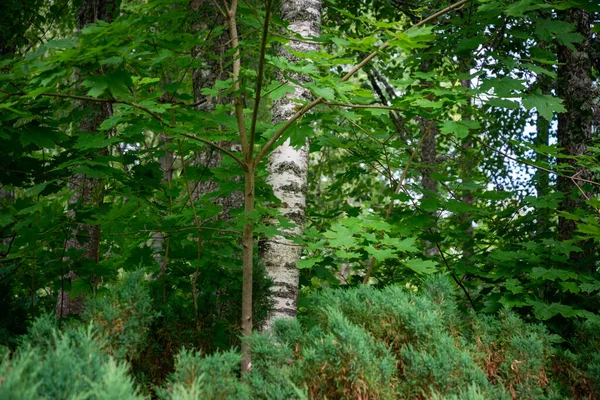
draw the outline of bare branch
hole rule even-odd
[[[265,58],[269,27],[269,23],[272,4],[272,0],[267,0],[266,5],[266,14],[263,29],[259,60],[258,74],[257,79],[255,100],[250,131],[250,139],[249,152],[252,157],[254,148],[256,129],[256,125],[258,117],[258,112],[261,98],[261,94],[263,83]]]
[[[245,171],[247,168],[247,166],[242,160],[230,151],[224,148],[218,144],[210,141],[190,134],[184,133],[180,133],[180,135],[193,140],[199,141],[206,144],[206,145],[210,146],[224,154],[230,157],[243,167]]]

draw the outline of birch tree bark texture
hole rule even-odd
[[[281,229],[282,235],[263,241],[260,247],[261,259],[269,276],[273,280],[272,295],[275,308],[262,329],[269,330],[275,320],[282,318],[294,318],[297,313],[297,301],[299,286],[299,272],[296,265],[301,255],[301,248],[283,236],[297,235],[301,233],[305,212],[309,148],[307,144],[299,148],[291,147],[289,140],[273,150],[269,157],[268,166],[269,177],[267,181],[272,187],[275,195],[281,202],[279,209],[282,216],[291,220],[297,225],[294,229]],[[322,0],[283,0],[281,7],[281,18],[289,23],[289,30],[305,38],[316,37],[320,35]],[[295,113],[296,99],[306,101],[313,100],[310,91],[298,85],[293,85],[295,91],[274,102],[272,109],[272,119],[273,125],[286,120]],[[305,52],[318,50],[317,44],[307,42],[291,41],[288,46],[292,51]],[[282,47],[281,55],[291,62],[297,62],[298,58],[289,53],[286,49]],[[306,83],[311,80],[304,74],[294,74],[293,78],[300,83]],[[281,80],[287,81],[282,75]]]

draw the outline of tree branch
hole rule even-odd
[[[571,176],[564,175],[546,168],[539,166],[527,161],[521,160],[515,157],[513,157],[504,152],[489,145],[477,138],[474,138],[476,141],[489,149],[511,160],[531,167],[542,171],[554,174],[561,177],[582,182],[588,183],[596,186],[600,186],[599,182],[577,177],[576,174]]]
[[[354,67],[342,78],[340,82],[342,83],[348,80],[361,69],[369,62],[378,55],[378,53],[390,47],[391,42],[387,42],[370,54],[362,61]],[[465,4],[471,0],[461,0],[455,3],[412,26],[405,31],[406,32],[424,25],[436,19],[440,16],[445,14]]]
[[[237,0],[232,0],[232,4],[230,8],[227,9],[228,23],[231,37],[231,47],[234,51],[233,58],[232,73],[232,77],[234,96],[234,103],[235,115],[239,131],[240,142],[242,149],[243,160],[247,163],[252,159],[253,152],[249,145],[243,110],[243,103],[240,92],[241,90],[240,78],[241,70],[241,64],[239,42],[236,19],[237,4]]]
[[[93,97],[76,95],[56,93],[42,93],[37,96],[63,98],[73,99],[83,101],[87,101],[101,103],[121,104],[128,105],[135,108],[145,112],[146,113],[163,124],[169,127],[173,127],[164,121],[161,116],[151,111],[147,108],[135,103],[123,100],[113,99],[95,98]],[[22,96],[28,95],[28,92],[18,92],[10,93],[2,91],[9,94],[3,98],[0,103],[10,97],[15,95]]]
[[[210,141],[190,134],[184,133],[180,133],[180,135],[193,140],[199,141],[208,145],[228,156],[234,160],[244,168],[244,170],[247,170],[247,165],[238,157],[230,151],[224,148],[218,144]]]
[[[324,97],[319,97],[303,107],[286,121],[286,122],[273,136],[264,146],[259,152],[256,158],[256,163],[258,163],[283,134],[294,122],[320,103],[324,101]],[[379,54],[377,53],[389,48],[392,42],[387,42],[378,49],[370,54],[362,61],[350,70],[340,81],[340,83],[346,82],[348,80],[374,58]],[[419,27],[434,20],[440,16],[445,14],[465,4],[471,0],[461,0],[457,2],[412,26],[405,31],[406,32]]]
[[[250,131],[250,141],[249,150],[251,155],[253,154],[255,139],[256,127],[263,83],[266,50],[269,28],[269,23],[272,4],[272,0],[267,0],[266,11],[261,44],[260,53],[256,90],[255,100]]]
[[[350,108],[365,109],[379,109],[395,111],[403,111],[401,108],[375,104],[371,105],[353,104],[334,102],[322,102],[322,104],[324,104],[332,106],[337,106]]]

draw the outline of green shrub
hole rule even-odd
[[[326,325],[322,331],[314,330],[311,337],[299,346],[298,355],[293,365],[293,373],[294,379],[299,385],[306,386],[311,398],[353,398],[360,399],[375,398],[380,399],[393,398],[394,390],[396,383],[395,374],[397,361],[383,343],[377,341],[367,332],[359,326],[351,322],[339,311],[332,308],[327,308],[322,311],[327,320]]]
[[[206,355],[198,351],[182,349],[175,358],[174,368],[163,385],[155,387],[155,395],[162,400],[189,399],[375,399],[530,399],[597,398],[600,379],[600,327],[590,322],[579,324],[569,343],[571,350],[558,348],[559,337],[550,334],[543,325],[526,323],[513,312],[504,311],[497,316],[471,315],[462,317],[451,287],[443,278],[435,277],[424,284],[421,296],[394,286],[382,289],[365,286],[349,289],[325,290],[309,297],[307,310],[299,320],[279,320],[270,333],[256,333],[249,339],[252,351],[252,370],[242,378],[240,368],[241,355],[235,349]],[[106,323],[123,311],[131,322],[143,314],[137,323],[123,321],[129,328],[148,326],[148,302],[137,309],[130,299],[149,300],[138,289],[140,280],[134,277],[123,285],[123,295],[97,304],[89,313],[102,323],[99,331],[92,323],[86,327],[69,326],[61,332],[52,316],[39,317],[11,357],[7,348],[0,348],[0,398],[21,399],[39,398],[92,399],[136,399],[140,397],[129,376],[126,364],[120,363],[111,354],[128,357],[143,345],[140,334],[124,340],[125,333]],[[136,376],[147,383],[146,377]]]
[[[84,321],[92,321],[105,339],[108,345],[107,350],[119,360],[134,360],[140,355],[147,342],[149,328],[157,314],[154,310],[151,297],[148,290],[144,284],[144,274],[140,271],[125,274],[121,280],[108,291],[108,295],[87,301],[85,306]]]
[[[563,393],[571,398],[582,399],[591,399],[600,398],[600,323],[589,321],[578,323],[575,327],[574,333],[568,342],[570,349],[559,349],[553,363],[554,374],[562,388]]]
[[[0,365],[0,399],[79,399],[83,400],[106,399],[132,400],[142,398],[137,392],[130,377],[126,365],[116,361],[107,354],[94,331],[93,326],[83,327],[63,333],[53,329],[48,329],[50,323],[48,317],[39,319],[31,328],[29,336],[25,338],[19,349],[10,358],[7,354]],[[40,332],[49,332],[47,337],[40,336]]]
[[[277,400],[300,399],[308,398],[306,390],[298,388],[294,383],[292,377],[293,373],[292,364],[294,357],[293,342],[281,342],[275,336],[268,334],[260,334],[256,333],[251,337],[252,359],[252,368],[251,372],[245,379],[252,391],[252,399]],[[301,326],[295,321],[286,320],[276,321],[276,326],[292,325],[299,330],[299,335],[302,335]]]
[[[547,330],[543,325],[527,324],[510,310],[503,310],[498,317],[486,316],[478,316],[473,318],[471,334],[471,339],[476,346],[474,354],[479,364],[485,371],[489,381],[502,387],[510,393],[513,398],[528,399],[543,399],[550,395],[549,377],[550,371],[550,362],[554,352],[552,345],[559,341],[557,336],[549,334]]]
[[[327,290],[314,296],[311,300],[313,316],[307,316],[320,323],[325,315],[324,311],[327,304],[338,310],[353,323],[364,328],[368,333],[381,342],[395,354],[398,359],[398,368],[395,373],[399,382],[396,389],[398,395],[407,398],[429,394],[434,390],[447,394],[458,394],[460,388],[467,384],[475,384],[485,387],[487,383],[485,375],[472,359],[469,348],[457,333],[458,308],[450,285],[444,277],[436,277],[425,284],[425,294],[417,295],[397,286],[378,289],[368,286],[363,286],[349,290]]]
[[[583,372],[584,379],[589,383],[591,390],[596,397],[600,397],[600,323],[589,320],[580,324],[577,328],[573,339],[571,343],[579,356],[578,363]]]
[[[239,380],[241,355],[233,351],[218,353],[203,357],[200,353],[183,349],[176,357],[175,366],[175,372],[170,375],[167,380],[167,388],[158,389],[157,393],[160,399],[182,400],[187,399],[201,399],[206,400],[215,399],[251,399],[251,392],[248,386]]]

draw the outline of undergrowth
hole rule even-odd
[[[250,339],[253,352],[252,371],[241,377],[239,351],[235,348],[210,354],[188,345],[174,352],[173,367],[163,382],[155,379],[152,386],[138,366],[146,353],[152,328],[160,316],[153,310],[148,290],[141,275],[131,274],[106,298],[89,304],[84,323],[71,322],[59,329],[53,316],[40,317],[33,323],[14,351],[0,347],[0,399],[137,399],[149,397],[163,399],[440,399],[594,399],[600,397],[600,326],[588,322],[579,324],[568,341],[550,333],[543,325],[527,323],[511,311],[505,310],[494,316],[465,314],[460,311],[451,285],[445,277],[429,278],[418,295],[395,285],[381,289],[368,286],[346,289],[327,289],[309,296],[305,312],[296,320],[279,320],[271,333],[256,334]]]

